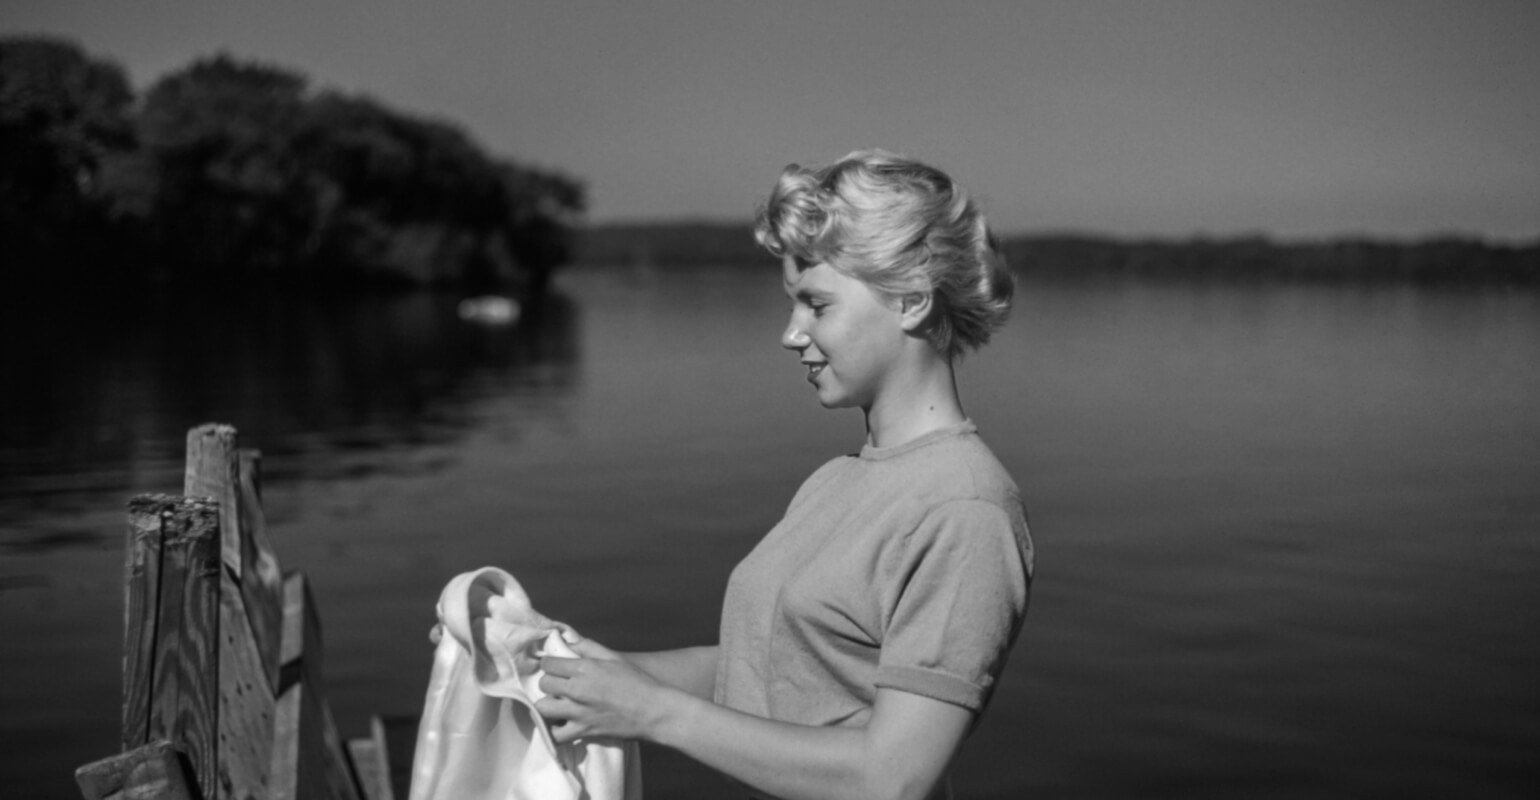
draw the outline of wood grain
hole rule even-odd
[[[237,575],[242,573],[242,551],[238,534],[237,488],[239,483],[236,431],[231,425],[208,423],[189,430],[186,439],[186,456],[183,491],[184,496],[207,498],[220,503],[221,556],[223,563]]]
[[[126,751],[148,743],[149,712],[156,646],[159,598],[160,594],[163,515],[167,517],[180,498],[168,495],[140,495],[129,501],[125,549],[124,586],[124,630],[121,747]]]
[[[277,705],[272,767],[272,797],[282,799],[313,797],[340,800],[358,800],[362,795],[349,755],[337,731],[322,689],[321,661],[322,647],[318,613],[303,573],[291,572],[284,581],[284,637],[281,693]]]
[[[185,761],[169,741],[159,740],[86,765],[75,770],[77,784],[86,800],[203,800],[188,775]]]
[[[283,619],[283,578],[279,562],[269,540],[260,493],[260,452],[249,449],[237,450],[238,485],[236,495],[243,569],[239,574],[239,584],[247,617],[270,693],[277,696]]]
[[[220,562],[218,506],[209,500],[184,498],[162,517],[162,565],[155,654],[147,735],[172,741],[186,753],[200,792],[209,799],[217,798],[217,737]]]
[[[219,650],[219,697],[218,720],[219,743],[218,766],[222,797],[228,800],[261,800],[269,796],[269,775],[275,723],[276,700],[271,691],[240,592],[226,570],[220,596],[220,620],[222,635]]]

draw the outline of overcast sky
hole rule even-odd
[[[1251,0],[1083,2],[613,2],[490,0],[267,0],[263,2],[7,0],[0,34],[59,34],[123,65],[139,88],[200,56],[221,52],[298,69],[320,86],[367,93],[398,109],[458,121],[491,152],[580,176],[590,188],[591,219],[746,218],[784,163],[824,161],[861,146],[883,146],[934,162],[972,188],[1002,231],[1083,230],[1134,236],[1263,232],[1288,237],[1358,234],[1405,237],[1452,233],[1530,241],[1540,235],[1540,4],[1531,0],[1260,2]]]

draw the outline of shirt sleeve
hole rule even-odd
[[[936,507],[903,543],[884,603],[889,610],[875,684],[937,699],[977,711],[984,707],[1024,618],[1030,582],[1024,518],[984,500],[955,500]]]

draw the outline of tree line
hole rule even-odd
[[[1500,244],[1469,237],[1445,236],[1406,241],[1342,238],[1307,241],[1276,241],[1260,236],[1172,239],[1124,239],[1088,234],[1040,233],[1002,237],[1001,246],[1005,259],[1018,275],[1034,278],[1076,280],[1133,277],[1182,280],[1303,281],[1320,283],[1399,282],[1434,284],[1490,284],[1540,286],[1540,243]],[[749,223],[690,222],[659,224],[613,224],[588,227],[577,233],[574,245],[575,263],[653,268],[773,264],[773,260],[754,243]]]
[[[553,269],[570,255],[569,231],[585,208],[584,187],[573,178],[490,155],[455,124],[398,112],[371,98],[311,87],[305,76],[283,67],[220,56],[202,58],[159,79],[137,96],[122,68],[62,39],[31,37],[0,39],[0,252],[6,253],[0,275],[13,280],[179,281],[255,280],[350,285],[366,280],[418,285],[452,284],[541,291]]]

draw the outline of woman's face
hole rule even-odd
[[[783,258],[783,286],[794,304],[789,324],[782,336],[782,346],[797,352],[808,369],[807,380],[815,386],[820,403],[827,408],[858,407],[869,410],[885,385],[889,383],[905,338],[897,305],[886,301],[863,282],[821,263],[800,271],[793,258]]]

